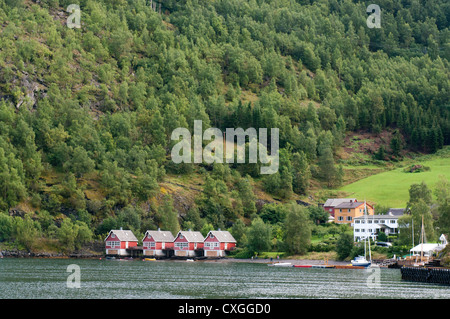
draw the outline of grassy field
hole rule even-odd
[[[409,198],[408,190],[411,184],[420,183],[424,181],[431,190],[442,175],[450,180],[450,148],[447,147],[434,155],[428,155],[414,159],[408,159],[401,163],[402,167],[395,168],[395,169],[370,176],[344,186],[338,189],[340,195],[355,197],[362,200],[366,200],[380,205],[398,208],[404,208]],[[408,173],[404,172],[404,168],[413,164],[418,164],[430,167],[429,171],[417,173]]]

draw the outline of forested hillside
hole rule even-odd
[[[377,0],[382,11],[381,28],[368,29],[366,8],[371,1],[217,0],[161,1],[161,13],[152,9],[148,0],[0,0],[0,211],[0,241],[14,239],[26,248],[34,248],[35,238],[58,239],[68,251],[116,227],[130,228],[138,234],[159,227],[177,232],[180,228],[202,229],[249,225],[257,216],[274,225],[283,220],[288,206],[257,205],[266,194],[286,202],[294,196],[307,194],[312,182],[325,188],[340,186],[344,173],[336,156],[348,133],[363,131],[376,135],[389,131],[390,140],[374,156],[381,160],[399,158],[403,150],[432,153],[450,143],[449,72],[450,46],[450,2],[443,0]],[[259,164],[174,164],[169,156],[172,148],[171,132],[176,128],[185,127],[192,131],[194,120],[203,120],[203,128],[280,128],[280,167],[276,174],[260,176]],[[188,200],[163,186],[180,184],[187,179],[196,181],[196,190]],[[69,28],[66,23],[70,13],[65,11],[71,3],[81,7],[81,28]],[[284,229],[280,227],[278,236],[282,239]]]

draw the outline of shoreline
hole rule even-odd
[[[290,263],[293,265],[323,265],[327,264],[325,260],[312,259],[286,258],[274,259],[266,258],[245,258],[241,259],[229,257],[224,257],[220,258],[210,258],[198,259],[192,258],[195,262],[220,263],[252,263],[269,264],[281,262],[282,263]],[[67,255],[60,253],[56,254],[46,253],[35,253],[20,251],[1,251],[3,258],[25,258],[48,259],[95,259],[102,260],[107,259],[105,254],[73,254]],[[153,262],[164,262],[168,261],[183,262],[190,258],[182,259],[163,258],[154,260]],[[350,263],[347,261],[328,260],[328,265],[346,265]],[[134,258],[129,261],[137,260],[142,261],[146,257],[140,257],[138,258]]]

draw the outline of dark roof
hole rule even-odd
[[[324,203],[324,207],[334,207],[344,202],[356,201],[356,198],[333,198],[331,199],[326,199],[328,200]]]
[[[344,202],[334,207],[335,208],[339,208],[337,209],[344,208],[354,208],[358,207],[365,204],[363,203],[365,202],[358,202],[353,201],[351,202]]]
[[[394,216],[402,216],[404,214],[405,210],[405,208],[390,208],[388,212],[389,215]]]

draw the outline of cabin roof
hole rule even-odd
[[[175,238],[174,238],[173,234],[169,231],[153,230],[147,230],[145,234],[144,239],[149,235],[156,241],[159,242],[173,242]]]
[[[236,241],[229,231],[222,231],[220,230],[214,231],[213,230],[208,233],[207,237],[211,234],[215,236],[220,242],[227,242],[236,243]]]
[[[131,230],[111,230],[105,240],[113,233],[116,235],[118,240],[121,241],[134,241],[138,242],[138,240],[135,236]]]
[[[178,238],[180,234],[184,236],[188,242],[203,242],[204,240],[204,238],[202,234],[198,231],[194,231],[188,230],[190,231],[179,231],[179,232],[176,237]]]

